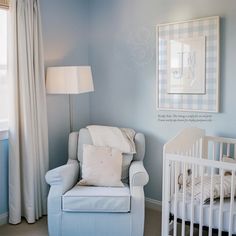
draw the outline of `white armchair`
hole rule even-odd
[[[46,175],[46,181],[51,186],[48,198],[48,227],[50,236],[114,236],[142,236],[144,231],[144,214],[145,206],[143,186],[147,184],[149,177],[143,165],[143,160],[145,152],[145,142],[144,135],[140,133],[135,134],[136,153],[133,157],[129,170],[129,180],[125,187],[120,188],[114,187],[104,187],[82,186],[76,185],[80,177],[80,169],[82,160],[83,144],[92,144],[91,136],[85,127],[78,132],[71,133],[69,139],[69,158],[67,164],[49,171]]]

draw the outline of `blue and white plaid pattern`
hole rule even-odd
[[[188,110],[192,110],[214,112],[218,110],[217,104],[218,104],[217,100],[218,98],[217,94],[218,73],[217,75],[218,65],[218,37],[219,39],[218,31],[219,17],[213,17],[215,18],[202,19],[194,21],[180,23],[167,25],[163,25],[158,27],[158,49],[159,53],[158,58],[159,66],[158,70],[159,75],[158,77],[159,81],[158,90],[158,108],[161,109]],[[167,58],[168,40],[173,39],[193,37],[198,37],[201,36],[206,36],[206,94],[168,94],[167,89],[168,63]]]

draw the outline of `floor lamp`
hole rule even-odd
[[[69,98],[69,107],[70,133],[72,130],[72,118],[71,113],[72,109],[71,104],[71,99],[70,95],[73,94],[78,94],[90,92],[94,91],[94,87],[93,82],[91,68],[90,66],[66,66],[64,67],[48,67],[47,69],[46,82],[46,89],[48,94],[67,94]]]

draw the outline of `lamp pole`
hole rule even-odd
[[[72,104],[71,99],[72,101],[71,96],[72,95],[68,94],[69,100],[69,120],[70,134],[73,130],[73,124],[72,109]]]

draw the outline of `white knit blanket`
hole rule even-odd
[[[121,128],[107,126],[91,125],[86,127],[88,128],[88,129],[92,138],[93,144],[97,146],[107,146],[118,149],[119,150],[123,153],[132,154],[136,153],[134,140],[135,132],[134,130],[126,128]]]

